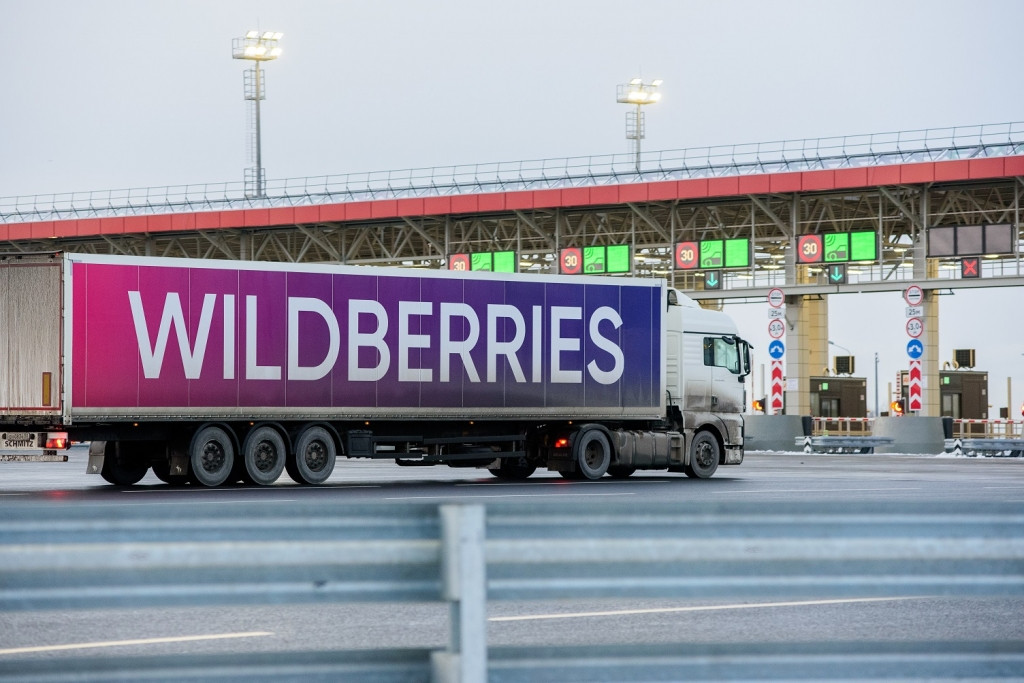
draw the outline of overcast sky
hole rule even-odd
[[[1024,2],[1017,0],[715,1],[518,0],[514,2],[385,0],[374,2],[226,0],[163,1],[0,0],[0,24],[6,29],[0,113],[0,196],[241,180],[248,165],[242,75],[248,64],[231,59],[231,41],[252,28],[284,32],[282,58],[266,66],[266,100],[262,108],[263,162],[269,179],[457,164],[627,152],[624,106],[615,102],[615,86],[635,76],[664,79],[662,102],[647,108],[646,150],[650,150],[1024,121],[1024,92],[1019,83]],[[977,348],[980,369],[989,370],[994,417],[1006,400],[1006,376],[1012,374],[1016,408],[1024,398],[1024,289],[1003,289],[944,296],[941,306],[940,357],[949,361],[953,348]],[[830,338],[856,354],[858,374],[873,380],[873,353],[879,352],[882,391],[906,362],[902,299],[896,294],[832,297]],[[730,307],[760,351],[767,347],[767,304]],[[893,311],[878,335],[865,330],[865,320],[878,310]]]

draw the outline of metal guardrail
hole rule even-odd
[[[1004,437],[994,438],[960,438],[944,439],[945,452],[955,455],[981,456],[998,456],[1005,455],[1011,457],[1024,457],[1024,438]]]
[[[212,678],[247,681],[299,677],[305,680],[330,680],[345,676],[381,680],[489,681],[678,679],[691,677],[780,678],[1019,676],[1024,667],[1024,642],[787,643],[572,647],[487,647],[487,601],[593,597],[750,598],[807,597],[1024,596],[1024,504],[886,503],[672,504],[634,505],[594,504],[399,505],[279,502],[269,508],[256,503],[226,506],[213,515],[200,506],[161,506],[79,505],[71,516],[65,506],[5,504],[0,532],[0,611],[191,605],[439,600],[450,604],[449,643],[445,650],[333,651],[122,658],[15,659],[0,656],[0,679],[75,680]]]
[[[830,417],[813,416],[812,436],[871,436],[875,418]]]
[[[643,153],[638,171],[634,153],[457,165],[283,179],[266,180],[264,196],[247,196],[244,181],[0,197],[0,223],[19,223],[32,221],[307,205],[329,203],[575,187],[796,171],[820,170],[919,162],[1024,155],[1024,121],[958,127],[702,147]]]
[[[993,420],[983,419],[953,419],[952,438],[1024,438],[1024,420],[1011,420],[997,419]]]
[[[891,437],[856,436],[846,435],[848,436],[813,436],[795,437],[795,445],[801,447],[804,453],[850,453],[873,454],[876,447],[889,446],[895,443],[895,438]]]

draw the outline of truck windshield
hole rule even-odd
[[[739,345],[735,339],[727,337],[704,337],[704,365],[709,366],[723,367],[733,374],[740,374],[741,370]]]
[[[726,337],[705,337],[703,345],[704,353],[704,365],[726,368],[731,373],[744,377],[750,374],[750,344],[736,335]]]

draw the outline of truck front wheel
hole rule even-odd
[[[309,426],[302,431],[296,442],[294,458],[289,458],[286,464],[286,468],[290,477],[297,483],[313,485],[322,484],[329,478],[333,471],[336,459],[336,447],[333,439],[325,428],[317,426]]]
[[[712,477],[718,467],[721,453],[718,441],[713,434],[707,431],[701,431],[696,434],[690,443],[690,463],[684,467],[684,472],[688,477],[706,479]]]
[[[577,472],[581,478],[589,480],[597,480],[604,476],[608,469],[611,461],[611,450],[610,443],[606,435],[599,429],[588,429],[579,433],[575,441],[574,450]]]
[[[273,484],[280,476],[284,469],[287,456],[284,440],[275,429],[266,425],[262,425],[249,432],[245,439],[242,450],[246,476],[253,483],[264,486]]]
[[[193,482],[208,487],[215,487],[224,483],[231,474],[234,462],[235,452],[233,441],[228,433],[220,427],[211,425],[199,430],[193,437],[189,447],[190,477]]]

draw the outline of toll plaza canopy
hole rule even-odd
[[[773,286],[799,287],[865,285],[888,289],[907,279],[957,280],[956,286],[974,286],[974,268],[987,284],[1020,284],[1020,209],[1024,172],[1024,122],[966,127],[737,145],[645,153],[638,164],[633,154],[508,162],[272,180],[258,197],[242,182],[0,198],[0,252],[69,251],[259,260],[495,269],[553,273],[624,273],[662,277],[700,298],[729,298],[757,295]]]

